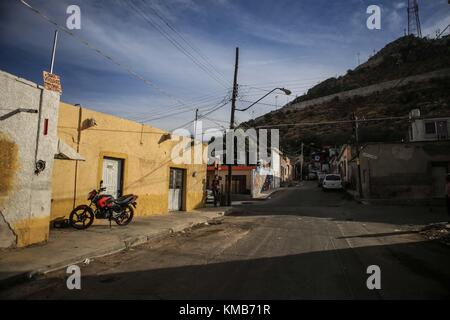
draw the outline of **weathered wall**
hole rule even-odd
[[[245,176],[246,183],[245,187],[248,191],[252,189],[252,173],[253,167],[248,167],[248,169],[244,170],[238,170],[234,167],[232,171],[232,176]],[[220,183],[219,187],[221,192],[224,193],[226,192],[226,183],[228,175],[228,171],[227,166],[222,166],[221,170],[217,173],[220,179]],[[211,188],[211,184],[214,178],[215,172],[216,171],[208,171],[208,175],[209,183],[210,183],[209,188]]]
[[[270,174],[269,173],[268,175],[269,171],[262,170],[255,169],[257,170],[252,170],[252,191],[251,189],[252,198],[257,198],[265,191],[267,191],[273,189],[274,183],[274,176]]]
[[[429,122],[438,121],[446,121],[447,123],[447,137],[450,137],[450,117],[449,119],[437,118],[431,118],[427,119],[415,119],[411,124],[411,141],[430,141],[439,140],[437,136],[439,135],[437,133],[433,134],[427,134],[425,128],[425,123]]]
[[[58,130],[59,137],[84,157],[87,161],[79,161],[77,165],[75,161],[56,160],[53,172],[52,219],[68,215],[73,208],[75,197],[75,205],[86,203],[88,192],[98,187],[102,176],[102,159],[106,156],[124,159],[124,194],[132,193],[139,196],[136,215],[148,215],[166,213],[168,209],[168,195],[170,167],[186,169],[186,188],[185,201],[183,208],[188,211],[201,206],[203,202],[206,179],[206,165],[174,165],[171,160],[171,148],[178,142],[173,140],[164,140],[165,131],[155,128],[88,109],[61,103]],[[85,120],[91,118],[95,119],[97,126],[81,130],[80,141],[78,146],[78,124],[80,114],[82,127]],[[78,165],[76,181],[74,175]]]
[[[362,178],[364,195],[373,198],[427,199],[432,198],[432,176],[431,172],[433,163],[445,163],[450,164],[450,141],[444,141],[440,142],[433,142],[393,144],[372,144],[368,145],[364,148],[364,152],[377,156],[377,160],[361,157],[361,162]]]
[[[50,210],[51,178],[53,159],[57,144],[56,126],[58,114],[59,94],[48,91],[33,83],[4,72],[0,72],[0,116],[3,116],[18,108],[34,109],[39,113],[18,113],[0,121],[0,247],[23,246],[48,240]],[[38,159],[46,162],[45,170],[39,174],[35,174],[35,164]],[[49,119],[48,134],[43,134],[44,119]]]
[[[284,156],[283,155],[280,159],[280,163],[281,173],[280,172],[281,182],[284,183],[289,182],[294,179],[294,171],[293,166],[290,159],[288,157]]]

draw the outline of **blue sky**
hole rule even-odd
[[[240,66],[239,70],[240,98],[237,107],[244,107],[274,87],[283,86],[294,91],[290,98],[278,92],[246,112],[237,114],[237,120],[242,121],[261,115],[304,93],[311,86],[329,77],[344,74],[349,69],[356,67],[359,53],[362,62],[386,44],[402,35],[406,26],[406,0],[342,0],[338,1],[320,0],[128,0],[91,1],[83,0],[27,0],[28,3],[62,25],[67,20],[66,8],[73,3],[81,7],[81,29],[73,32],[152,82],[153,86],[148,86],[66,34],[60,32],[54,72],[61,76],[63,88],[62,100],[71,103],[79,103],[83,106],[167,129],[175,128],[193,118],[195,108],[200,108],[200,114],[219,104],[229,93],[232,83],[235,46],[240,48]],[[1,0],[0,5],[0,69],[41,84],[43,69],[48,71],[54,27],[26,8],[16,0]],[[450,6],[446,0],[419,1],[423,34],[433,36],[438,28],[442,29],[450,23]],[[139,11],[173,36],[200,61],[208,61],[216,69],[205,72],[179,51],[140,15]],[[366,9],[371,3],[382,7],[381,30],[368,30],[366,26]],[[205,123],[207,127],[225,126],[229,118],[230,104],[209,116]],[[186,39],[193,49],[156,16],[152,8]]]

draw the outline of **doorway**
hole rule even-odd
[[[169,184],[168,207],[169,211],[180,211],[183,209],[184,195],[184,190],[185,170],[176,168],[170,168]]]
[[[444,198],[445,194],[445,178],[448,172],[448,167],[443,165],[438,165],[436,164],[432,166],[432,194],[433,198]]]
[[[109,158],[105,157],[103,160],[103,173],[102,175],[103,185],[106,189],[106,193],[116,198],[122,195],[123,187],[123,159]]]

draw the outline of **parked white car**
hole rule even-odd
[[[324,191],[331,190],[340,190],[343,188],[342,183],[342,181],[340,175],[336,174],[326,174],[324,178],[322,184],[322,188]]]

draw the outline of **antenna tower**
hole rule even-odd
[[[407,10],[408,14],[408,27],[407,34],[410,35],[416,35],[416,36],[421,38],[422,36],[420,20],[419,15],[419,10],[417,0],[408,0],[408,6]]]

